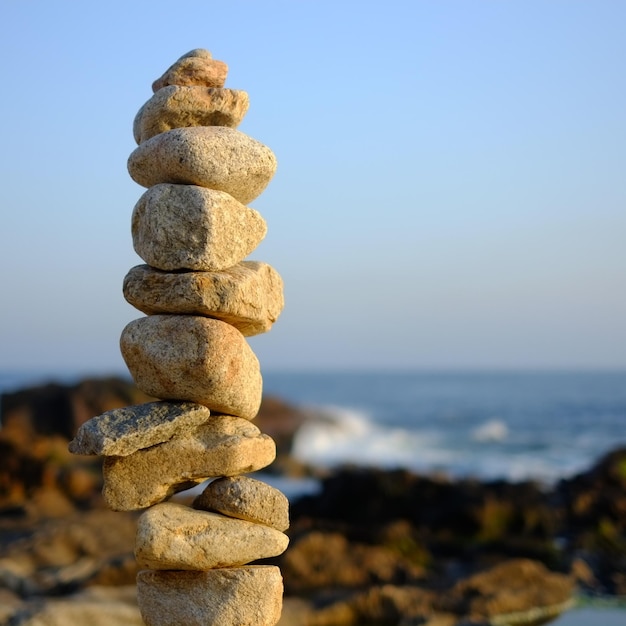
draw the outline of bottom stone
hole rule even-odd
[[[142,570],[137,574],[137,590],[139,607],[146,626],[205,626],[209,624],[213,626],[274,626],[279,621],[282,608],[283,582],[279,568],[274,566],[245,566],[241,567],[216,569],[203,572],[197,571]]]

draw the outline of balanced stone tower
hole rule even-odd
[[[114,511],[145,510],[138,519],[135,553],[140,570],[137,576],[139,609],[147,626],[201,625],[226,626],[271,626],[279,621],[282,605],[282,577],[277,566],[248,565],[257,560],[279,555],[287,548],[288,504],[283,493],[246,475],[273,463],[276,444],[249,421],[256,417],[261,401],[262,385],[259,363],[244,337],[268,331],[283,308],[282,280],[273,268],[262,262],[244,261],[266,235],[266,223],[259,213],[247,205],[263,191],[275,172],[276,160],[270,149],[235,129],[249,108],[246,92],[223,88],[228,67],[200,48],[183,56],[153,83],[153,94],[134,118],[134,135],[139,147],[130,156],[128,166],[132,179],[148,189],[138,201],[132,215],[133,247],[146,264],[132,268],[124,279],[124,298],[146,315],[128,324],[121,334],[121,353],[138,387],[159,401],[109,411],[84,423],[69,446],[72,453],[103,455],[104,499]],[[208,479],[213,479],[190,507],[167,499]]]

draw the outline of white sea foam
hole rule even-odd
[[[293,454],[302,461],[310,464],[328,467],[346,464],[368,465],[388,468],[393,467],[405,467],[417,469],[431,469],[440,468],[453,462],[453,454],[442,447],[437,434],[410,430],[402,428],[390,428],[375,424],[367,415],[359,411],[337,407],[324,407],[317,418],[309,420],[299,429],[294,441]]]
[[[471,434],[472,441],[481,442],[497,442],[505,440],[509,433],[508,426],[503,420],[497,419],[492,419],[485,422],[473,430]]]

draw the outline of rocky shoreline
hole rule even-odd
[[[321,480],[321,492],[291,502],[290,546],[285,554],[262,562],[280,565],[285,580],[285,604],[281,626],[388,625],[456,625],[545,623],[570,606],[575,593],[626,598],[626,448],[613,451],[584,473],[546,489],[536,483],[485,482],[419,475],[411,472],[346,467],[326,475],[297,463],[289,454],[294,433],[310,415],[275,398],[265,398],[255,424],[277,442],[278,457],[271,469],[282,476],[316,475]],[[114,408],[152,400],[123,379],[89,379],[72,386],[54,384],[3,394],[0,439],[0,625],[109,624],[142,624],[133,593],[137,568],[133,555],[137,513],[110,513],[101,497],[102,477],[99,460],[71,455],[66,448],[79,426],[92,416]]]

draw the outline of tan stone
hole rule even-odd
[[[184,86],[170,85],[159,90],[142,106],[133,123],[133,132],[135,140],[139,144],[160,133],[176,128],[198,126],[223,126],[235,128],[240,124],[249,107],[249,97],[245,91],[197,86]]]
[[[215,511],[234,518],[241,519],[254,523],[267,525],[280,531],[285,531],[289,526],[289,505],[286,496],[276,489],[260,481],[244,476],[220,478],[210,483],[205,489],[201,495],[194,500],[193,507],[200,510]]]
[[[172,438],[168,441],[123,457],[105,457],[103,467],[104,486],[103,495],[109,507],[115,510],[135,510],[147,507],[162,501],[177,492],[186,489],[211,477],[230,476],[256,471],[272,463],[275,457],[275,443],[269,436],[262,434],[255,425],[241,418],[213,414],[208,421],[191,434]]]
[[[202,405],[189,402],[154,402],[114,409],[92,418],[80,426],[74,439],[68,444],[71,453],[86,455],[126,456],[136,451],[171,439],[174,435],[192,431],[210,418],[210,410]]]
[[[121,352],[128,368],[139,389],[154,397],[173,400],[184,399],[206,405],[211,411],[251,419],[256,416],[261,402],[262,382],[258,360],[240,332],[225,322],[204,317],[184,315],[156,315],[133,320],[123,330],[120,341]]]
[[[276,158],[269,148],[235,129],[219,126],[178,128],[161,133],[142,143],[131,154],[128,161],[128,169],[133,180],[146,188],[161,183],[190,184],[226,192],[242,203],[247,204],[261,194],[273,176],[276,168]]]
[[[154,92],[168,85],[200,85],[208,87],[223,87],[228,73],[228,67],[224,62],[213,59],[209,51],[201,49],[196,49],[180,57],[174,64],[169,67],[161,77],[153,82],[152,88]]]
[[[213,626],[275,626],[280,619],[282,604],[283,584],[279,569],[274,566],[246,566],[236,568],[214,569],[207,572],[185,571],[164,571],[144,570],[139,572],[137,578],[138,603],[146,626],[205,626],[209,623]]]
[[[191,570],[204,571],[216,568],[242,565],[259,559],[277,556],[286,550],[289,540],[285,534],[269,527],[204,511],[195,510],[181,504],[167,502],[155,505],[143,513],[138,521],[135,548],[135,557],[140,568],[164,570]]]
[[[132,234],[135,251],[149,265],[165,271],[184,269],[218,271],[237,264],[259,245],[266,233],[266,223],[258,212],[240,203],[227,193],[193,185],[159,184],[152,187],[141,196],[134,209],[132,219]]]
[[[221,272],[163,272],[146,265],[137,266],[131,269],[124,279],[123,290],[124,296],[128,302],[146,314],[185,314],[205,316],[219,319],[235,327],[246,337],[266,332],[270,329],[282,310],[284,303],[282,279],[272,267],[264,263],[245,261]]]

